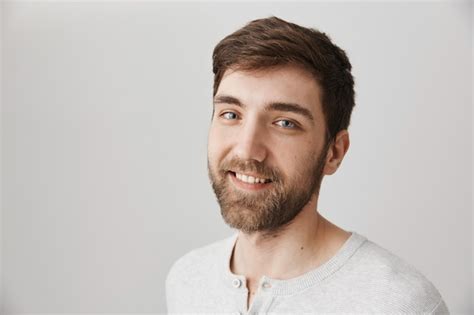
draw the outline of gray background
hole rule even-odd
[[[472,205],[472,8],[467,2],[419,3],[262,3],[258,4],[90,2],[65,3],[38,2],[2,2],[2,236],[2,314],[39,313],[165,313],[164,279],[172,263],[189,250],[233,234],[223,223],[207,177],[206,160],[207,133],[211,112],[212,81],[211,52],[217,41],[252,19],[274,15],[324,31],[349,54],[356,80],[357,102],[350,129],[351,147],[338,173],[324,179],[320,200],[320,213],[345,229],[359,232],[408,261],[428,277],[441,292],[453,314],[473,314]]]

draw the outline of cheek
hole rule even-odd
[[[225,151],[225,144],[226,146],[225,136],[219,129],[214,126],[211,126],[209,131],[208,138],[208,158],[211,163],[217,162],[216,161],[216,160],[220,160]]]
[[[278,165],[280,165],[281,169],[287,176],[291,177],[295,176],[299,177],[303,176],[307,176],[306,172],[307,172],[309,166],[312,165],[317,158],[317,153],[314,147],[316,144],[312,142],[295,142],[291,143],[287,143],[280,145],[275,145],[272,147],[279,148],[277,147],[286,148],[283,150],[278,150],[275,155],[278,160]]]

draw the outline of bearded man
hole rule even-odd
[[[237,314],[298,313],[415,313],[444,314],[449,312],[438,290],[417,270],[390,252],[357,233],[347,231],[330,222],[318,213],[318,198],[323,177],[336,172],[349,148],[348,128],[354,103],[354,83],[349,60],[344,51],[333,43],[324,33],[273,17],[253,21],[222,40],[214,49],[213,58],[214,85],[213,102],[214,106],[208,141],[208,167],[209,175],[224,221],[238,231],[233,236],[193,251],[179,259],[170,270],[166,283],[168,313],[233,313]]]

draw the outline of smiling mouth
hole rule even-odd
[[[230,174],[239,181],[246,184],[255,185],[262,185],[267,184],[272,182],[272,180],[267,178],[259,177],[254,176],[241,173],[233,172],[234,171],[229,171]]]

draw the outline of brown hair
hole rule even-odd
[[[300,66],[312,73],[322,90],[322,96],[321,100],[327,128],[326,141],[333,140],[339,131],[348,128],[352,110],[355,104],[354,97],[354,81],[351,72],[351,65],[348,58],[343,50],[331,42],[330,38],[325,34],[315,29],[307,28],[288,22],[276,17],[253,20],[242,28],[227,36],[218,43],[213,52],[214,89],[213,93],[214,97],[224,74],[230,68],[238,70],[257,70],[292,64]]]

